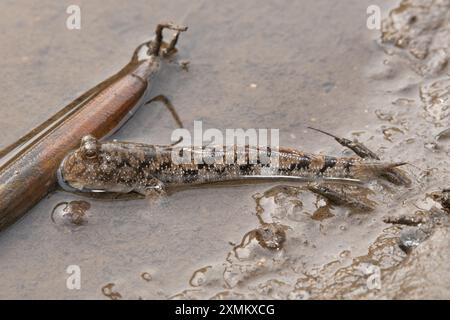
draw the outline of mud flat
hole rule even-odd
[[[110,201],[86,198],[59,191],[48,196],[20,221],[0,235],[1,298],[50,298],[159,299],[178,298],[257,299],[450,298],[449,251],[450,247],[448,214],[428,194],[449,186],[449,139],[440,133],[449,127],[449,1],[381,1],[382,30],[366,29],[366,9],[372,2],[357,0],[338,2],[310,0],[261,3],[257,1],[235,2],[183,1],[161,2],[134,1],[132,5],[113,0],[106,9],[100,1],[82,2],[82,29],[74,32],[65,29],[65,7],[49,1],[40,2],[39,10],[21,1],[2,5],[1,12],[15,12],[1,21],[2,61],[5,79],[0,85],[2,94],[1,145],[6,145],[53,113],[77,95],[114,72],[129,59],[129,49],[148,37],[150,27],[157,21],[170,19],[190,26],[189,32],[179,43],[180,59],[191,60],[188,73],[175,62],[163,69],[153,93],[168,95],[189,130],[199,118],[208,128],[279,128],[281,145],[340,156],[350,154],[329,137],[307,130],[307,126],[317,127],[347,138],[356,138],[388,161],[406,161],[413,164],[405,168],[413,181],[411,187],[397,187],[387,183],[372,183],[366,197],[378,205],[371,213],[358,213],[342,206],[334,206],[300,186],[278,183],[187,190],[173,195],[161,203],[150,203],[146,200]],[[145,108],[112,138],[149,143],[168,143],[174,124],[164,108]],[[75,264],[81,269],[81,290],[69,290],[66,285],[67,267]],[[53,217],[52,210],[60,202],[69,202],[73,206]],[[395,224],[384,221],[402,221],[402,215],[421,223]]]

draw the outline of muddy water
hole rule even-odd
[[[406,168],[414,181],[410,189],[374,182],[369,197],[379,204],[371,214],[355,213],[345,208],[328,206],[325,201],[295,186],[276,183],[196,189],[180,192],[160,201],[139,200],[115,201],[90,199],[59,191],[51,194],[13,226],[0,234],[0,298],[94,298],[117,299],[158,298],[279,298],[283,299],[360,298],[449,298],[449,225],[446,214],[426,194],[448,185],[448,139],[435,140],[435,135],[448,126],[449,75],[445,60],[448,55],[448,1],[423,1],[425,8],[408,1],[402,4],[379,0],[384,22],[382,31],[366,29],[366,8],[372,1],[344,1],[302,1],[271,2],[159,1],[134,1],[132,5],[111,0],[106,8],[100,1],[81,1],[83,27],[78,32],[65,29],[66,7],[74,2],[42,2],[32,5],[25,1],[1,2],[1,66],[4,79],[1,84],[1,146],[5,146],[61,108],[79,94],[113,73],[127,62],[135,45],[146,39],[157,21],[168,19],[187,24],[190,28],[180,41],[180,59],[191,60],[188,73],[176,63],[165,65],[152,92],[170,97],[187,127],[192,129],[194,120],[202,120],[204,128],[280,128],[280,144],[310,151],[341,155],[346,152],[330,138],[308,130],[306,126],[315,126],[349,138],[356,137],[387,160],[407,161],[416,165]],[[150,143],[168,143],[174,123],[161,106],[156,104],[143,110],[112,138]],[[383,222],[383,217],[414,213],[434,207],[438,217],[420,228],[395,226]],[[77,264],[81,270],[81,290],[68,290],[66,268]],[[398,245],[400,239],[414,243],[407,254]],[[67,208],[61,204],[52,215],[52,209],[61,202],[71,203]],[[266,240],[273,231],[277,237]]]

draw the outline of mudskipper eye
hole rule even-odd
[[[85,157],[91,159],[96,157],[97,155],[97,150],[95,149],[90,149],[86,148],[84,151],[84,155],[87,156]]]
[[[97,155],[97,141],[93,136],[89,135],[82,137],[81,147],[82,145],[82,150],[84,157],[88,158],[89,159],[95,158]]]

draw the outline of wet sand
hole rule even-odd
[[[449,2],[442,1],[442,8],[432,8],[432,18],[407,4],[390,16],[397,23],[383,30],[385,43],[380,42],[382,31],[366,29],[366,9],[371,1],[351,0],[343,2],[309,0],[276,2],[163,1],[134,1],[132,5],[112,0],[106,8],[101,1],[80,1],[82,16],[81,31],[70,31],[65,28],[66,7],[74,2],[41,2],[32,6],[24,1],[1,2],[1,66],[3,70],[0,147],[5,146],[43,121],[81,93],[120,69],[129,59],[135,46],[148,38],[157,22],[171,20],[189,25],[189,31],[180,38],[179,59],[191,61],[188,73],[175,62],[164,66],[152,93],[165,95],[171,99],[187,128],[192,129],[194,120],[202,120],[204,128],[279,128],[280,144],[312,152],[338,155],[349,154],[331,138],[306,129],[311,125],[350,138],[356,137],[388,161],[406,161],[415,164],[406,168],[414,182],[409,189],[376,183],[370,186],[375,193],[369,197],[378,202],[377,209],[369,214],[357,214],[339,206],[323,213],[324,201],[299,188],[280,188],[279,183],[194,189],[176,193],[158,203],[147,200],[113,201],[90,199],[60,191],[51,194],[13,226],[0,234],[1,298],[120,298],[124,299],[211,298],[274,298],[278,299],[365,298],[450,298],[448,225],[445,213],[424,240],[407,255],[397,245],[404,227],[387,225],[382,219],[387,215],[409,214],[438,205],[425,197],[427,193],[448,186],[448,140],[435,141],[434,136],[448,126],[449,76],[444,60],[448,51],[445,23],[450,17],[440,13]],[[157,144],[169,142],[174,123],[163,107],[156,104],[143,109],[111,138]],[[260,225],[261,221],[288,226],[283,250],[271,250],[262,247],[254,240],[242,249],[238,245],[246,234]],[[87,225],[73,226],[51,221],[51,210],[61,201],[88,200]],[[66,267],[79,264],[81,271],[81,290],[68,290]],[[379,1],[383,19],[388,19],[389,13],[400,3]],[[381,287],[371,288],[366,282],[376,269],[381,273]]]

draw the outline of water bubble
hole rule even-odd
[[[416,247],[428,237],[428,235],[426,232],[419,228],[415,228],[411,229],[407,229],[403,231],[402,232],[399,239],[399,246],[405,253],[409,253],[413,249]]]

